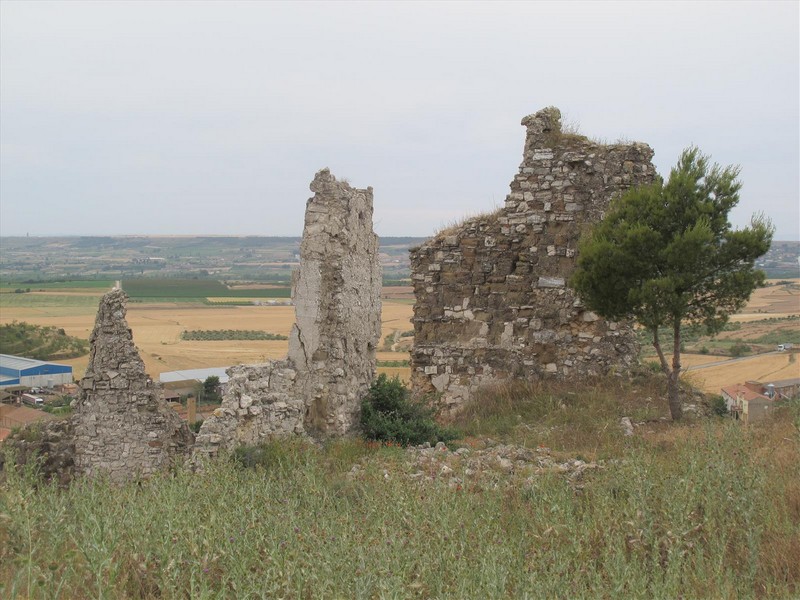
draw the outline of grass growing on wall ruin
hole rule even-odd
[[[609,385],[610,389],[561,409],[563,393],[545,388],[543,398],[528,398],[531,408],[519,419],[501,401],[495,409],[515,424],[502,434],[490,423],[474,428],[473,434],[535,445],[545,440],[557,452],[614,456],[603,467],[587,473],[580,486],[555,470],[525,479],[481,473],[452,488],[446,475],[427,481],[409,479],[411,467],[405,450],[347,439],[320,448],[294,441],[266,446],[245,467],[229,458],[212,464],[199,476],[182,469],[143,483],[114,487],[102,482],[82,482],[64,490],[41,485],[25,474],[12,474],[0,490],[0,596],[7,598],[101,597],[105,598],[194,597],[501,598],[505,597],[744,598],[794,597],[800,590],[800,408],[786,408],[765,425],[746,428],[726,419],[701,419],[677,425],[654,420],[631,439],[605,425],[618,417],[610,397],[624,390]],[[604,432],[579,444],[588,422],[558,415],[578,410],[582,405]],[[560,436],[545,437],[557,425]]]

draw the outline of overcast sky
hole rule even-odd
[[[612,142],[620,138],[647,142],[654,148],[656,169],[666,176],[683,148],[693,143],[720,164],[739,164],[744,185],[732,223],[744,227],[754,212],[763,211],[777,225],[776,239],[800,239],[800,80],[799,2],[781,2],[335,3],[215,2],[0,2],[0,235],[204,234],[301,235],[309,184],[315,172],[325,166],[357,187],[374,187],[376,231],[381,235],[427,236],[444,224],[502,205],[520,161],[525,133],[520,118],[553,104],[586,135]]]

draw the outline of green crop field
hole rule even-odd
[[[83,307],[92,306],[97,307],[98,303],[98,297],[91,295],[70,295],[48,294],[45,295],[4,293],[0,295],[0,309],[7,308],[16,308],[25,307],[29,308],[52,307]]]
[[[288,298],[290,294],[290,288],[250,289],[240,289],[232,290],[217,280],[198,279],[145,278],[139,279],[127,279],[122,281],[122,287],[132,299],[156,298],[192,298],[203,299],[208,297],[223,298]]]
[[[0,293],[4,293],[13,292],[18,289],[34,291],[63,290],[61,289],[80,289],[95,290],[110,289],[114,284],[114,280],[102,279],[94,279],[92,280],[72,280],[41,282],[0,282]]]

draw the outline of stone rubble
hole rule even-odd
[[[3,448],[12,448],[15,465],[22,466],[33,460],[38,460],[38,472],[45,481],[53,481],[62,486],[68,485],[75,475],[75,451],[73,427],[70,419],[61,419],[27,426],[11,434],[3,443]],[[0,451],[0,485],[4,481],[6,453]]]
[[[415,295],[412,382],[416,392],[439,394],[444,412],[455,413],[480,386],[509,379],[555,377],[566,379],[625,369],[636,362],[637,344],[630,326],[604,320],[585,308],[567,284],[574,269],[578,238],[586,225],[600,220],[612,197],[632,187],[654,181],[653,151],[644,143],[601,145],[579,136],[562,133],[559,109],[548,108],[522,119],[527,131],[523,160],[503,208],[491,215],[474,218],[441,233],[411,251],[412,279]]]
[[[623,433],[626,437],[633,436],[634,432],[634,425],[629,417],[625,416],[620,419],[620,426],[623,431]]]
[[[406,468],[399,475],[421,486],[442,481],[452,488],[475,485],[491,488],[503,486],[522,486],[531,485],[536,477],[546,474],[557,474],[563,476],[577,489],[581,489],[584,476],[589,471],[606,468],[605,461],[588,462],[578,458],[565,458],[556,456],[549,448],[539,447],[534,449],[508,444],[499,444],[488,438],[481,448],[461,447],[453,451],[440,441],[434,448],[427,444],[406,448]],[[367,461],[373,459],[365,459],[360,463],[354,464],[348,475],[352,479],[362,475]],[[383,471],[386,478],[390,476],[388,471]]]
[[[232,367],[229,371],[230,380],[220,408],[202,424],[195,447],[195,459],[201,459],[238,446],[256,444],[285,435],[310,435],[320,437],[350,433],[357,426],[361,400],[374,378],[376,367],[375,353],[380,334],[380,295],[382,276],[378,255],[378,239],[372,227],[373,203],[372,188],[357,189],[335,178],[327,168],[317,173],[310,186],[314,196],[308,200],[300,252],[300,269],[293,279],[293,300],[297,319],[290,336],[288,356],[285,360]]]

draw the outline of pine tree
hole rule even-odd
[[[732,314],[742,308],[755,288],[763,284],[764,274],[754,267],[755,260],[769,249],[773,232],[771,222],[762,216],[754,216],[748,228],[734,230],[729,222],[729,213],[739,200],[739,167],[711,165],[696,147],[684,151],[665,184],[660,177],[651,185],[631,189],[612,203],[604,219],[584,235],[579,243],[577,267],[571,282],[588,307],[602,316],[611,319],[633,318],[651,333],[662,371],[666,374],[670,412],[674,421],[682,418],[682,404],[679,394],[681,324],[703,325],[709,334],[718,333]],[[659,338],[659,327],[670,327],[673,332],[672,362],[667,360]]]

